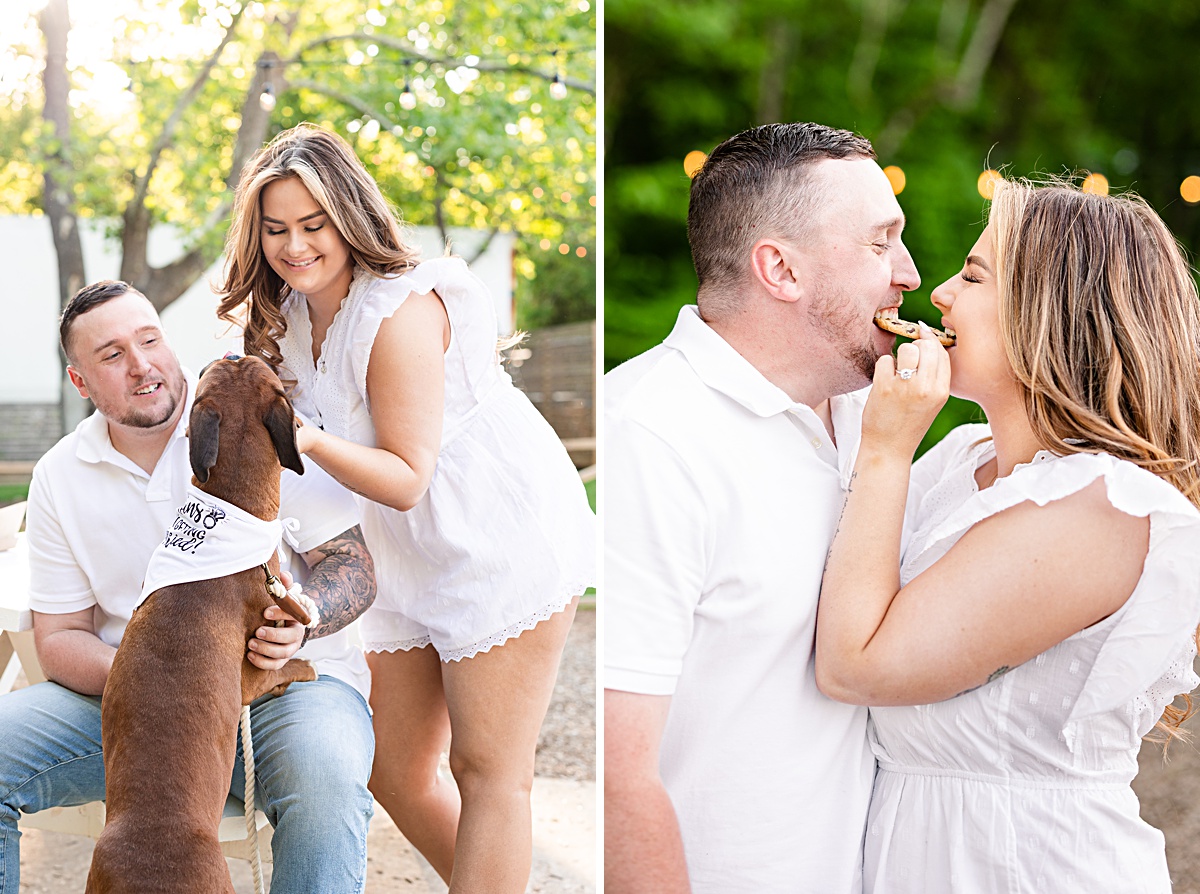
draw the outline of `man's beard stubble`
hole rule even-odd
[[[112,422],[130,428],[151,429],[161,426],[173,416],[182,398],[183,390],[183,381],[181,376],[178,381],[171,379],[165,379],[162,386],[170,398],[162,410],[151,413],[131,408],[120,411],[106,400],[98,401],[93,393],[91,399],[98,412]]]
[[[880,356],[875,347],[869,332],[860,332],[861,324],[848,302],[844,302],[834,298],[808,308],[809,320],[818,331],[824,334],[842,358],[847,361],[847,371],[862,377],[862,382],[851,390],[864,387],[873,380],[876,364]]]

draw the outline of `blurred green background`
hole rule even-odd
[[[1200,111],[1196,108],[1200,7],[1198,0],[1112,0],[1108,2],[1013,0],[723,0],[605,0],[605,361],[607,369],[659,342],[670,330],[679,307],[695,300],[695,280],[685,235],[688,186],[683,160],[690,150],[709,151],[726,137],[760,123],[807,119],[855,131],[873,140],[881,165],[900,167],[907,183],[898,198],[909,220],[904,237],[923,277],[922,288],[906,297],[905,316],[937,322],[928,298],[934,287],[956,272],[983,226],[986,204],[976,184],[987,167],[1014,175],[1099,173],[1115,192],[1133,189],[1149,199],[1193,257],[1200,242],[1200,205],[1184,201],[1180,187],[1188,175],[1200,175]],[[952,398],[925,442],[932,443],[957,423],[983,418],[976,406]]]

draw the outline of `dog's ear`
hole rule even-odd
[[[207,482],[210,471],[217,461],[219,442],[220,414],[218,409],[209,402],[197,401],[193,407],[189,421],[188,435],[190,460],[193,472],[198,482],[202,484]]]
[[[290,401],[280,394],[269,406],[265,414],[263,421],[269,433],[281,465],[299,474],[304,474],[304,467],[297,445],[295,416]]]

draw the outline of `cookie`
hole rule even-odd
[[[916,340],[920,335],[918,324],[894,318],[878,315],[874,317],[874,324],[886,332]],[[952,332],[946,332],[930,327],[933,334],[943,346],[949,347],[956,344],[956,335]]]

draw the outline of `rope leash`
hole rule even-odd
[[[244,800],[247,836],[251,849],[251,867],[255,894],[265,894],[256,822],[255,791],[256,782],[253,746],[251,731],[250,707],[247,705],[242,708],[241,723],[241,733],[245,773],[245,783]]]
[[[245,776],[244,802],[247,836],[251,849],[250,861],[255,894],[265,894],[257,829],[255,797],[256,781],[250,710],[249,704],[242,707],[240,724]],[[277,602],[282,602],[287,597],[291,597],[307,611],[309,618],[306,626],[310,629],[315,628],[319,622],[319,612],[313,600],[304,594],[299,584],[293,584],[291,588],[285,589],[281,581],[271,573],[264,564],[263,569],[267,577],[265,585],[268,593]],[[278,621],[276,626],[281,626],[286,622]]]

